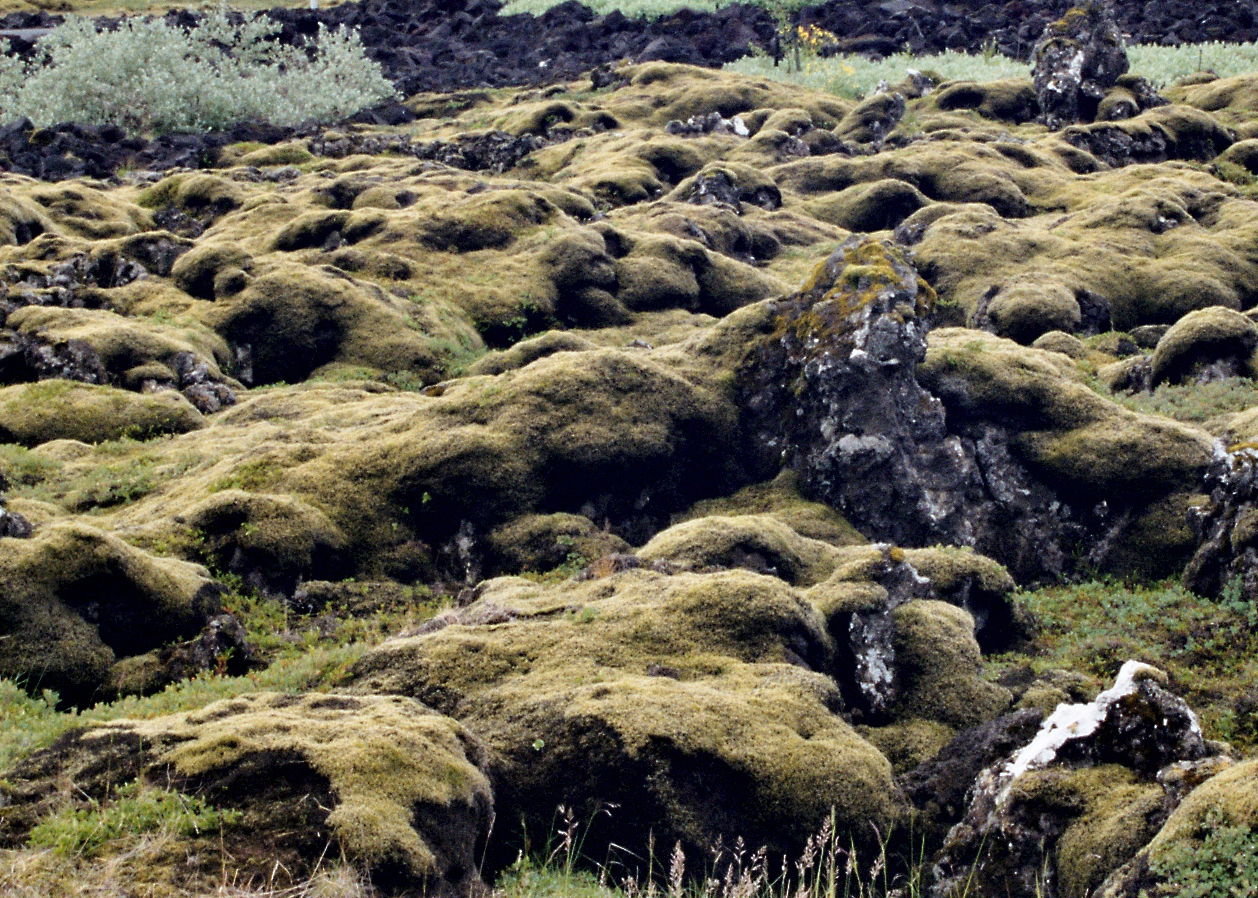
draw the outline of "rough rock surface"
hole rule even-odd
[[[743,408],[761,467],[783,465],[799,472],[804,492],[839,509],[870,537],[915,546],[937,543],[970,545],[1008,565],[1020,577],[1051,577],[1065,572],[1080,550],[1102,560],[1129,525],[1133,509],[1149,498],[1130,495],[1121,481],[1134,474],[1147,487],[1161,479],[1170,488],[1190,489],[1204,470],[1210,454],[1208,439],[1185,430],[1168,430],[1153,420],[1116,416],[1071,377],[1058,381],[1052,364],[1039,368],[1033,393],[970,352],[994,359],[995,344],[984,347],[962,332],[940,331],[928,355],[926,332],[933,297],[899,248],[852,238],[819,267],[801,292],[774,305],[776,331],[753,352],[742,371]],[[1073,454],[1099,438],[1111,444],[1104,452],[1127,452],[1118,446],[1167,442],[1168,453],[1158,453],[1158,471],[1115,470],[1116,480],[1097,467],[1082,494],[1078,479],[1065,491],[1060,477],[1074,467]],[[1044,442],[1023,440],[1006,429],[1011,413],[1045,416],[1070,430]]]
[[[1205,483],[1209,498],[1208,503],[1194,510],[1192,523],[1201,543],[1183,572],[1185,586],[1200,594],[1215,597],[1223,596],[1225,590],[1232,590],[1237,598],[1249,602],[1258,598],[1258,454],[1251,445],[1243,444],[1228,450],[1218,446]]]
[[[1083,4],[1068,11],[1061,20],[1050,25],[1032,50],[1033,74],[1042,122],[1054,130],[1082,120],[1093,120],[1106,93],[1129,68],[1122,35],[1107,0],[1088,0]]]
[[[1088,704],[1061,704],[1042,724],[1033,738],[1002,760],[984,769],[975,780],[963,820],[949,832],[938,862],[938,879],[931,894],[948,897],[969,886],[984,894],[1002,892],[1011,896],[1082,896],[1100,880],[1079,889],[1080,871],[1070,866],[1083,859],[1071,854],[1071,825],[1082,818],[1082,827],[1099,825],[1095,817],[1124,813],[1124,803],[1134,808],[1148,839],[1168,811],[1154,777],[1173,765],[1199,761],[1218,751],[1206,743],[1195,715],[1181,699],[1164,689],[1164,674],[1139,662],[1126,662],[1114,685]]]

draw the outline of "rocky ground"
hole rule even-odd
[[[539,85],[497,87],[451,75],[377,120],[298,132],[253,128],[182,146],[197,162],[170,170],[88,168],[101,133],[10,128],[0,138],[18,172],[0,175],[0,681],[10,732],[0,743],[0,883],[16,894],[49,894],[107,874],[132,895],[206,894],[227,881],[291,885],[341,857],[381,894],[480,895],[533,834],[554,832],[557,806],[585,822],[583,852],[638,874],[651,845],[704,857],[721,838],[797,858],[819,828],[933,877],[922,893],[1071,898],[1177,894],[1192,862],[1258,827],[1251,646],[1258,589],[1258,76],[1195,76],[1154,96],[1136,79],[1110,80],[1079,121],[1049,128],[1049,82],[903,83],[861,102],[650,57]],[[1162,670],[1117,636],[1080,670],[1063,669],[1056,621],[1034,617],[1035,587],[1100,577],[1135,622],[1139,584],[1178,580],[1202,616],[1173,631]],[[200,823],[161,828],[123,814],[160,798]],[[495,31],[482,19],[445,10],[441,47]],[[697,28],[760,29],[756,14],[734,7]],[[925,2],[898,4],[884,22],[957,12]],[[412,15],[385,4],[329,10],[339,18]],[[93,836],[46,853],[77,821]],[[1218,656],[1201,654],[1223,625],[1235,626]],[[968,12],[1014,18],[1031,3]],[[570,5],[546,29],[582,18]],[[120,818],[115,841],[93,842]]]

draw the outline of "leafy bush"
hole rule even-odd
[[[40,127],[63,121],[118,125],[131,132],[222,129],[240,121],[257,120],[283,125],[340,119],[393,95],[393,90],[378,65],[367,58],[357,34],[344,28],[321,28],[310,47],[285,46],[274,40],[281,27],[256,13],[233,22],[226,7],[219,7],[190,30],[157,20],[125,19],[112,31],[97,31],[91,20],[74,19],[54,30],[40,42],[37,57],[29,63],[7,54],[0,57],[0,121],[27,117]]]

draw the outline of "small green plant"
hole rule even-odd
[[[1150,868],[1159,880],[1158,884],[1140,893],[1142,898],[1240,898],[1258,894],[1258,834],[1248,826],[1234,824],[1216,809],[1205,816],[1201,841],[1175,843],[1151,860]]]
[[[10,53],[6,43],[0,62],[0,121],[28,117],[39,127],[63,121],[116,125],[135,133],[222,129],[240,121],[260,120],[282,125],[339,119],[394,95],[378,64],[367,58],[358,35],[344,28],[328,29],[322,25],[310,49],[279,44],[280,25],[258,14],[235,18],[222,5],[189,30],[157,19],[124,18],[113,30],[99,30],[91,19],[74,17],[45,36],[33,61],[27,62]]]
[[[177,835],[190,836],[216,832],[239,821],[240,812],[214,808],[198,797],[174,791],[143,786],[139,783],[131,783],[117,788],[111,799],[103,802],[93,800],[85,807],[65,807],[30,829],[28,840],[29,847],[50,849],[64,855],[90,857],[111,841],[124,837],[159,831]]]

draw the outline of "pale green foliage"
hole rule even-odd
[[[39,127],[67,120],[92,124],[116,124],[132,132],[220,129],[241,121],[258,120],[284,125],[339,119],[391,96],[394,91],[377,64],[367,58],[356,32],[320,27],[314,53],[272,41],[280,26],[256,13],[233,25],[226,7],[219,7],[192,29],[171,26],[160,20],[124,19],[114,31],[97,32],[91,20],[72,19],[43,38],[40,57],[28,67],[10,55],[0,56],[0,120],[28,117]]]
[[[1215,812],[1206,817],[1206,829],[1199,844],[1190,842],[1174,844],[1151,862],[1151,868],[1160,881],[1151,889],[1140,893],[1147,898],[1243,898],[1258,893],[1258,834],[1246,825],[1232,825],[1223,814]]]
[[[785,81],[854,98],[861,98],[876,90],[880,83],[894,84],[903,80],[910,69],[938,74],[946,80],[983,82],[1009,78],[1030,78],[1030,65],[998,54],[947,53],[927,55],[896,54],[874,62],[857,54],[809,58],[798,72],[784,63],[776,66],[771,58],[764,56],[745,57],[726,65],[725,69],[743,74]],[[1146,77],[1159,88],[1204,68],[1224,78],[1258,70],[1258,43],[1242,44],[1209,43],[1176,47],[1137,45],[1128,48],[1132,73]]]
[[[1170,47],[1147,45],[1135,45],[1127,48],[1132,71],[1147,78],[1157,86],[1167,86],[1188,75],[1201,71],[1211,71],[1223,78],[1258,71],[1258,43],[1226,43],[1216,42]]]
[[[949,52],[942,54],[916,56],[905,53],[895,54],[876,61],[857,55],[838,55],[830,57],[811,56],[803,60],[798,71],[784,62],[776,67],[772,58],[767,56],[749,56],[727,64],[724,69],[747,75],[786,81],[852,98],[861,98],[875,90],[880,83],[894,84],[904,80],[911,70],[936,73],[946,80],[986,81],[1029,76],[1029,70],[1026,64],[998,55],[977,55]]]
[[[144,788],[135,782],[117,789],[111,801],[104,803],[92,801],[88,807],[67,807],[45,819],[30,830],[27,843],[34,848],[48,848],[68,856],[90,856],[107,843],[118,838],[157,831],[186,836],[215,832],[239,820],[240,812],[219,810],[209,805],[201,798],[163,789]]]

